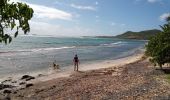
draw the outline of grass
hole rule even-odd
[[[168,82],[170,83],[170,74],[165,74],[165,76]]]

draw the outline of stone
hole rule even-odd
[[[12,93],[11,90],[4,90],[3,92],[4,94],[8,94]]]
[[[33,84],[31,83],[27,84],[26,83],[26,88],[33,86]]]
[[[21,80],[25,80],[24,79],[27,81],[34,79],[35,79],[35,77],[27,75],[23,75],[25,76],[22,76]]]
[[[0,90],[2,90],[6,88],[13,88],[15,86],[10,85],[0,84]]]
[[[27,84],[25,83],[27,82],[23,82],[19,83],[19,85]]]

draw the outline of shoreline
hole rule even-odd
[[[35,84],[30,84],[25,87],[21,88],[17,90],[11,90],[11,93],[7,97],[4,93],[0,94],[0,98],[4,98],[9,97],[9,98],[18,100],[22,100],[26,99],[30,100],[35,99],[39,100],[54,99],[84,99],[82,98],[91,99],[114,99],[123,99],[127,100],[136,99],[163,98],[169,98],[168,94],[170,89],[169,84],[162,79],[162,72],[154,69],[155,68],[151,67],[150,68],[151,64],[147,59],[143,58],[142,52],[138,54],[135,54],[132,56],[127,57],[110,62],[108,62],[112,60],[108,60],[98,63],[100,64],[104,64],[105,67],[99,66],[97,67],[94,61],[94,64],[90,64],[91,67],[82,68],[83,71],[75,72],[71,72],[65,76],[58,78],[57,78],[56,74],[52,74],[53,77],[47,76],[42,76],[42,79],[45,78],[46,80],[37,80],[36,84],[36,79],[31,81],[29,81]]]
[[[19,75],[16,77],[12,77],[4,79],[0,84],[11,85],[11,86],[15,86],[14,88],[10,88],[15,91],[16,91],[26,87],[27,84],[38,84],[42,82],[45,82],[58,79],[67,78],[72,77],[70,76],[75,75],[79,73],[80,72],[74,72],[73,70],[73,66],[68,66],[69,69],[65,71],[54,70],[50,70],[42,72],[42,71],[40,72],[27,74]],[[128,64],[133,63],[140,60],[143,56],[144,52],[143,50],[140,50],[140,52],[137,52],[130,56],[129,56],[114,60],[107,60],[89,63],[83,64],[80,65],[79,70],[81,72],[87,72],[92,71],[105,69],[109,68],[113,68],[120,69],[118,68]],[[25,75],[28,75],[32,77],[34,77],[35,78],[27,81],[25,79],[23,80],[20,79]],[[119,71],[120,70],[116,71],[119,72]],[[0,90],[1,91],[5,89]],[[23,83],[25,84],[20,84]]]
[[[51,66],[52,66],[52,61],[46,68],[35,70],[20,72],[13,73],[12,71],[12,73],[8,73],[0,75],[0,84],[1,82],[2,81],[8,79],[17,79],[26,74],[28,75],[32,75],[36,77],[37,76],[40,74],[47,75],[52,74],[57,72],[60,76],[63,72],[64,73],[68,72],[67,73],[73,70],[73,65],[71,65],[61,66],[61,70],[54,71]],[[125,56],[121,56],[116,58],[110,58],[98,60],[86,61],[84,61],[84,63],[82,59],[83,64],[82,62],[82,65],[80,61],[80,70],[84,71],[86,70],[90,70],[102,68],[106,67],[101,65],[103,64],[107,65],[109,65],[105,63],[109,62],[107,63],[113,62],[115,62],[111,64],[117,63],[117,61],[122,59],[123,61],[126,58],[136,55],[142,52],[143,54],[144,50],[142,47],[138,47],[140,48],[135,48],[137,49],[133,50],[133,52],[128,52],[130,53],[123,55]],[[93,66],[91,65],[96,65],[100,67],[91,68],[90,66]]]
[[[145,51],[140,50],[140,52],[136,53],[135,53],[132,55],[127,56],[120,58],[112,60],[108,60],[94,61],[93,62],[80,64],[79,69],[81,71],[85,71],[96,70],[100,69],[107,68],[115,66],[121,66],[125,65],[129,63],[132,63],[138,60],[143,56],[144,52]],[[53,78],[68,77],[73,73],[74,73],[73,69],[74,67],[75,66],[71,65],[66,67],[69,69],[65,70],[53,70],[51,67],[46,70],[43,70],[34,72],[30,72],[26,73],[28,75],[30,75],[36,77],[38,80],[38,78],[42,78],[46,77],[50,79],[46,79],[49,80],[54,76]],[[9,78],[16,79],[18,79],[24,75],[26,75],[23,73],[19,73],[21,74],[7,76],[3,78],[0,82],[1,84],[1,81]],[[10,76],[14,76],[15,77],[10,77]],[[39,77],[40,76],[42,77]]]
[[[124,65],[135,62],[139,60],[143,57],[144,53],[144,50],[139,50],[139,51],[135,53],[132,55],[120,58],[119,59],[109,60],[96,61],[89,63],[80,64],[79,69],[79,71],[89,71],[102,69],[106,68],[117,67],[125,66]],[[74,66],[72,65],[70,66],[69,66],[67,70],[63,71],[51,70],[52,72],[49,73],[51,74],[48,74],[42,77],[40,77],[35,80],[32,81],[35,83],[37,83],[42,81],[46,81],[59,78],[65,77],[69,77],[76,72],[73,71]]]

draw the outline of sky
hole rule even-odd
[[[153,29],[160,29],[159,26],[165,23],[165,19],[169,14],[170,16],[170,0],[11,0],[15,2],[20,2],[27,3],[34,11],[34,16],[30,22],[29,21],[31,29],[31,30],[29,34],[44,35],[57,36],[113,36],[124,33],[124,32],[129,31],[139,31]]]

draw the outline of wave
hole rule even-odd
[[[118,41],[118,42],[111,43],[107,44],[100,44],[100,46],[118,46],[126,44],[127,42]]]
[[[66,49],[77,48],[82,48],[86,47],[84,48],[91,47],[111,47],[120,46],[125,44],[128,42],[119,41],[117,42],[105,44],[94,45],[88,46],[90,45],[86,46],[70,46],[56,47],[44,48],[40,48],[26,49],[15,50],[7,51],[0,51],[0,54],[21,54],[19,53],[24,54],[22,53],[26,54],[24,53],[38,52],[42,52],[40,51],[44,52],[56,50]]]
[[[56,48],[50,47],[52,48],[39,48],[29,49],[25,49],[12,51],[1,51],[0,54],[7,54],[20,53],[29,52],[33,52],[46,51],[59,50],[64,49],[68,49],[75,48],[75,46],[68,47],[64,46],[66,47],[60,47]]]
[[[52,48],[43,48],[33,49],[29,50],[33,52],[42,51],[48,51],[55,50],[68,49],[75,48],[77,46],[65,47],[67,46],[64,47],[60,47],[56,48],[50,47]]]

